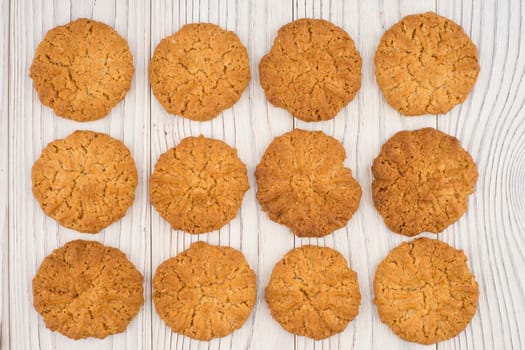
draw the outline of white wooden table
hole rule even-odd
[[[2,349],[290,349],[412,349],[425,347],[401,341],[380,321],[373,303],[372,281],[377,265],[390,249],[409,238],[389,232],[372,205],[370,165],[385,140],[399,130],[431,126],[458,137],[477,162],[480,175],[475,193],[470,199],[467,214],[437,237],[465,251],[480,286],[479,309],[468,328],[454,339],[427,347],[438,349],[525,349],[525,5],[519,0],[434,1],[426,0],[298,0],[203,0],[55,1],[0,0],[0,182],[1,338]],[[271,139],[295,127],[324,131],[342,142],[348,154],[347,162],[364,190],[360,208],[347,226],[322,239],[302,239],[294,237],[287,228],[271,222],[255,201],[254,169]],[[31,280],[43,257],[69,240],[80,239],[94,239],[123,250],[145,276],[145,304],[126,332],[102,340],[90,339],[76,342],[49,330],[32,306]],[[459,22],[479,48],[481,72],[470,98],[445,116],[403,117],[387,105],[375,82],[373,60],[375,48],[383,32],[404,15],[432,10]],[[105,132],[121,140],[131,149],[140,173],[135,203],[124,218],[97,235],[85,235],[62,227],[42,213],[31,192],[30,168],[46,144],[79,128]],[[128,40],[134,57],[136,71],[131,91],[109,116],[97,122],[77,123],[54,116],[52,110],[41,105],[28,74],[34,50],[49,29],[79,17],[93,18],[111,25]],[[269,105],[258,81],[258,61],[268,51],[279,27],[300,17],[324,18],[344,28],[354,39],[363,59],[363,85],[356,98],[332,121],[308,124],[292,118],[287,112]],[[256,305],[245,326],[228,337],[202,343],[171,332],[153,311],[150,280],[158,264],[188,247],[196,239],[241,249],[258,276],[258,296]],[[253,79],[238,104],[210,122],[194,122],[168,114],[151,94],[147,73],[149,58],[160,39],[177,31],[184,23],[209,21],[236,32],[248,49]],[[158,156],[187,136],[201,134],[223,140],[237,148],[249,171],[251,188],[245,197],[239,216],[218,232],[196,236],[172,230],[149,204],[147,181]],[[360,314],[343,333],[319,342],[286,333],[272,318],[262,295],[273,266],[287,250],[307,243],[333,247],[340,251],[358,274],[362,297]]]

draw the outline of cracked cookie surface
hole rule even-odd
[[[32,281],[34,307],[42,316],[48,328],[73,339],[77,339],[91,337],[104,338],[109,335],[125,331],[128,325],[137,314],[144,302],[143,279],[142,275],[119,249],[105,246],[97,242],[90,241],[76,240],[67,243],[62,247],[55,250],[44,259]]]
[[[201,137],[189,137],[182,140],[180,144],[161,155],[150,179],[150,186],[151,202],[162,217],[170,223],[173,229],[182,230],[194,234],[204,233],[217,230],[233,219],[237,215],[245,193],[249,187],[246,167],[238,157],[236,149],[231,147],[222,141]]]
[[[360,185],[352,176],[352,171],[343,164],[346,154],[345,150],[339,141],[319,131],[308,131],[297,129],[275,138],[266,150],[255,172],[258,187],[257,198],[263,210],[268,213],[271,220],[289,227],[294,234],[301,237],[317,237],[324,236],[346,225],[358,207],[362,193]]]
[[[468,195],[473,194],[478,175],[476,166],[470,154],[463,149],[458,139],[432,128],[425,128],[413,131],[401,131],[392,136],[382,147],[372,166],[372,173],[374,177],[372,184],[372,193],[375,206],[387,226],[393,231],[408,236],[413,236],[426,231],[436,233],[442,232],[446,227],[455,222],[466,212],[468,204]]]
[[[388,103],[403,115],[412,116],[427,114],[445,114],[456,105],[462,103],[470,93],[477,79],[479,69],[477,48],[461,27],[449,19],[430,12],[422,14],[410,15],[405,17],[385,32],[378,46],[375,56],[375,73],[377,82]]]
[[[103,23],[88,19],[79,19],[63,26],[59,26],[50,30],[38,46],[30,70],[30,77],[42,103],[52,108],[56,115],[78,121],[89,121],[103,118],[125,95],[130,88],[134,72],[133,58],[127,43],[114,29]]]
[[[410,242],[405,242],[393,249],[378,266],[374,280],[375,303],[381,320],[386,324],[402,339],[423,344],[433,344],[454,337],[466,328],[476,311],[479,293],[479,288],[474,276],[467,266],[467,259],[463,251],[455,249],[442,241],[425,238],[420,238]]]
[[[231,31],[226,31],[216,25],[208,23],[186,24],[177,33],[162,40],[155,49],[149,68],[150,81],[154,95],[169,113],[176,114],[192,120],[203,121],[211,120],[217,116],[224,110],[229,108],[237,102],[248,84],[251,76],[247,51],[236,34]]]
[[[317,121],[331,119],[354,98],[361,86],[361,71],[362,61],[351,37],[342,29],[327,21],[318,19],[299,19],[280,28],[269,53],[262,58],[259,66],[260,82],[269,101],[274,105],[288,110],[293,116],[305,121]]]
[[[189,249],[165,261],[157,268],[153,281],[153,299],[157,313],[173,331],[200,340],[207,340],[223,337],[242,327],[249,316],[256,300],[256,276],[241,252],[229,247],[213,246],[203,242],[196,242],[191,245]]]
[[[46,215],[50,216],[64,226],[85,233],[96,233],[123,217],[134,200],[134,193],[137,183],[137,172],[135,163],[129,151],[123,143],[105,134],[89,131],[76,131],[64,139],[55,140],[47,145],[39,158],[34,164],[32,170],[32,187],[33,193]]]
[[[265,292],[265,298],[269,306],[273,318],[286,330],[294,334],[305,336],[318,340],[326,338],[343,331],[347,326],[358,314],[361,297],[356,273],[349,267],[344,257],[334,249],[309,245],[291,250],[277,263],[272,272],[269,283]]]

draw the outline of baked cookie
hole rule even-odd
[[[123,143],[105,134],[89,131],[76,131],[64,139],[56,140],[48,144],[32,167],[32,187],[33,193],[46,215],[50,216],[64,226],[85,233],[96,233],[123,217],[134,200],[134,193],[137,183],[137,172],[134,161],[129,151]]]
[[[236,149],[232,148],[222,141],[201,137],[189,137],[182,140],[180,144],[161,155],[150,178],[150,186],[151,202],[162,217],[170,223],[173,229],[196,234],[218,230],[236,216],[242,203],[243,197],[249,186],[246,167],[238,157]]]
[[[411,15],[405,17],[385,32],[378,46],[375,56],[375,73],[377,82],[388,103],[402,114],[408,116],[413,116],[427,114],[443,114],[448,112],[456,105],[463,102],[471,91],[479,73],[478,54],[476,47],[461,27],[449,19],[438,15],[432,12],[428,12],[423,14]]]
[[[223,337],[242,327],[251,312],[256,300],[256,275],[251,269],[242,253],[229,247],[213,246],[203,242],[196,242],[191,245],[189,249],[165,261],[157,268],[153,281],[153,299],[157,313],[164,322],[175,332],[200,340],[207,340]]]
[[[358,314],[361,297],[356,273],[349,267],[344,257],[334,249],[307,245],[290,251],[276,264],[265,292],[265,297],[274,319],[286,330],[291,333],[312,338],[318,340],[326,338],[343,331],[347,326]]]
[[[105,117],[116,104],[123,99],[125,95],[130,88],[134,72],[133,58],[127,43],[114,29],[103,23],[88,19],[79,19],[63,26],[59,26],[50,30],[38,46],[30,70],[30,77],[42,103],[52,108],[56,115],[78,121],[90,121]]]
[[[372,168],[374,179],[372,183],[373,199],[376,208],[383,218],[386,225],[393,231],[408,236],[413,236],[425,231],[439,233],[462,216],[467,209],[468,194],[473,193],[478,176],[476,166],[470,154],[462,148],[457,138],[431,128],[418,129],[420,130],[398,132],[383,145],[379,154],[373,163]]]
[[[318,121],[331,119],[354,98],[361,86],[361,71],[362,61],[351,37],[342,29],[327,21],[318,19],[299,19],[280,28],[269,53],[262,58],[259,65],[260,82],[269,101],[274,105],[288,110],[293,116],[305,121]]]
[[[289,227],[295,235],[302,237],[319,237],[327,235],[339,228],[345,226],[359,206],[362,191],[359,184],[353,177],[350,169],[344,167],[343,163],[347,153],[339,141],[319,131],[307,131],[296,129],[285,134],[275,138],[266,150],[255,172],[258,187],[257,198],[263,210],[268,213],[271,220]]]
[[[409,242],[405,242],[393,249],[379,265],[375,274],[374,283],[375,302],[381,320],[386,324],[400,337],[405,340],[422,344],[433,344],[454,337],[466,328],[476,311],[479,293],[478,285],[472,273],[467,266],[467,259],[462,250],[457,250],[445,243],[437,240],[422,238]]]
[[[109,335],[125,331],[132,319],[136,316],[144,302],[143,279],[142,275],[119,249],[105,246],[97,242],[91,241],[76,240],[66,243],[63,247],[56,249],[44,259],[32,281],[34,307],[43,318],[47,327],[53,331],[57,331],[70,338],[77,339],[90,337],[103,338]]]
[[[155,49],[149,68],[150,81],[154,95],[169,113],[176,114],[192,120],[203,121],[211,120],[217,116],[224,110],[229,108],[237,102],[248,84],[251,76],[247,51],[236,34],[231,31],[226,31],[216,25],[208,23],[186,24],[177,33],[162,40]]]

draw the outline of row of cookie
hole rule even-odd
[[[456,336],[467,326],[476,311],[479,292],[477,283],[469,269],[463,252],[437,240],[421,238],[394,248],[378,266],[374,280],[374,299],[380,319],[385,323],[402,339],[423,344],[432,344]],[[101,338],[124,331],[139,311],[144,302],[143,276],[119,249],[104,246],[98,242],[75,240],[57,249],[44,259],[33,280],[34,307],[42,316],[48,328],[74,339],[93,337]],[[200,340],[209,340],[226,336],[242,326],[248,318],[256,301],[256,276],[241,252],[229,247],[212,246],[198,241],[176,256],[165,261],[158,267],[153,278],[153,301],[158,315],[173,331]],[[358,314],[361,298],[357,275],[348,265],[344,257],[334,249],[324,247],[305,246],[289,251],[274,267],[264,296],[274,319],[288,332],[320,340],[342,332]]]
[[[464,101],[472,89],[479,72],[477,48],[459,25],[444,17],[430,12],[406,17],[386,31],[378,45],[375,57],[375,73],[377,82],[389,104],[405,115],[439,114],[448,112],[452,107]],[[57,115],[79,121],[87,121],[102,118],[122,99],[130,88],[134,71],[133,58],[127,43],[114,29],[102,23],[87,19],[80,19],[50,30],[37,48],[30,72],[34,85],[43,104],[51,107]],[[293,116],[306,121],[315,121],[331,119],[354,98],[361,86],[361,57],[351,37],[342,29],[327,21],[315,19],[301,19],[285,25],[280,29],[269,53],[262,58],[259,66],[260,82],[269,101],[276,106],[287,109]],[[149,67],[150,81],[153,93],[168,112],[194,120],[204,121],[212,119],[236,103],[247,86],[251,77],[247,51],[236,34],[209,23],[187,24],[173,35],[162,39],[156,48]]]
[[[459,219],[467,209],[467,198],[474,190],[478,175],[475,163],[456,138],[431,128],[399,132],[386,142],[372,165],[373,180],[372,187],[374,204],[386,224],[392,231],[410,236],[426,231],[438,233]],[[346,225],[358,208],[362,191],[349,168],[344,167],[345,151],[340,142],[322,132],[296,129],[274,139],[265,152],[255,171],[258,201],[271,220],[287,226],[298,236],[305,237],[324,236]],[[64,226],[81,232],[96,233],[122,217],[134,201],[134,193],[137,183],[137,171],[132,157],[125,145],[107,135],[90,131],[77,131],[64,139],[52,141],[44,150],[32,168],[32,186],[34,194],[44,212]],[[222,141],[201,137],[186,137],[175,147],[161,155],[150,178],[149,186],[152,204],[172,228],[196,234],[218,230],[236,216],[249,185],[246,166],[238,157],[236,150]]]

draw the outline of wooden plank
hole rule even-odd
[[[149,4],[141,1],[122,2],[108,1],[74,1],[60,0],[53,4],[46,2],[20,1],[12,3],[11,21],[10,110],[10,146],[9,164],[11,169],[9,182],[10,200],[9,240],[11,281],[10,286],[10,329],[13,348],[28,349],[87,349],[96,346],[102,349],[148,349],[151,345],[150,305],[146,304],[125,333],[119,334],[102,341],[91,339],[74,342],[58,333],[47,330],[42,319],[32,308],[31,280],[43,258],[54,249],[73,239],[91,239],[122,249],[145,276],[146,298],[150,296],[150,241],[146,183],[149,165],[149,99],[146,69],[149,58]],[[139,179],[135,204],[129,209],[125,218],[96,235],[81,234],[61,227],[53,220],[45,216],[31,194],[30,174],[32,165],[45,145],[55,139],[67,136],[76,129],[88,129],[104,132],[123,141],[131,150],[138,167]],[[108,117],[95,122],[81,123],[66,120],[55,116],[52,110],[42,105],[33,89],[28,70],[36,47],[48,30],[78,17],[87,17],[102,21],[112,26],[128,40],[134,56],[136,71],[132,87],[123,102],[114,108]]]
[[[293,238],[285,228],[269,221],[266,215],[259,210],[255,198],[255,181],[253,174],[256,165],[272,138],[292,128],[292,120],[284,111],[276,109],[268,104],[258,83],[258,63],[263,54],[268,50],[279,26],[291,20],[291,7],[276,1],[271,4],[258,1],[249,2],[239,1],[188,1],[175,3],[160,0],[153,2],[152,16],[158,20],[152,22],[152,51],[161,39],[177,31],[183,24],[202,21],[215,23],[225,28],[236,32],[249,51],[252,80],[247,90],[237,104],[210,122],[194,122],[167,113],[153,97],[152,102],[152,168],[161,153],[178,144],[184,137],[202,134],[222,140],[238,149],[239,155],[248,167],[251,188],[246,195],[239,216],[217,232],[196,236],[172,230],[156,211],[152,210],[153,262],[153,272],[161,262],[187,248],[193,241],[204,240],[214,244],[228,245],[242,250],[251,266],[258,274],[258,298],[254,311],[244,327],[228,337],[214,340],[210,343],[198,342],[171,332],[154,312],[153,319],[153,348],[193,349],[210,348],[249,348],[256,349],[284,347],[289,348],[293,346],[293,338],[272,321],[263,299],[263,290],[273,266],[283,253],[293,247]],[[280,335],[275,337],[267,337],[268,332]]]
[[[0,258],[2,282],[0,293],[0,348],[7,349],[9,346],[9,259],[8,212],[8,132],[9,128],[8,115],[9,111],[8,106],[8,82],[9,72],[8,68],[9,54],[9,0],[0,0],[0,56],[3,63],[0,69],[0,191],[2,194],[0,197]]]
[[[520,203],[524,197],[525,157],[522,146],[525,140],[524,108],[525,104],[525,63],[524,59],[525,9],[520,1],[464,1],[452,3],[437,2],[438,13],[452,19],[462,26],[478,47],[481,68],[478,80],[470,96],[465,103],[455,108],[447,115],[438,117],[439,129],[459,138],[463,146],[470,152],[477,163],[479,175],[476,191],[469,201],[469,208],[465,216],[439,236],[446,242],[465,251],[480,287],[480,297],[478,310],[467,330],[451,340],[438,344],[438,349],[519,349],[525,347],[525,318],[525,282],[521,268],[525,263],[525,242],[523,235],[525,208]]]

